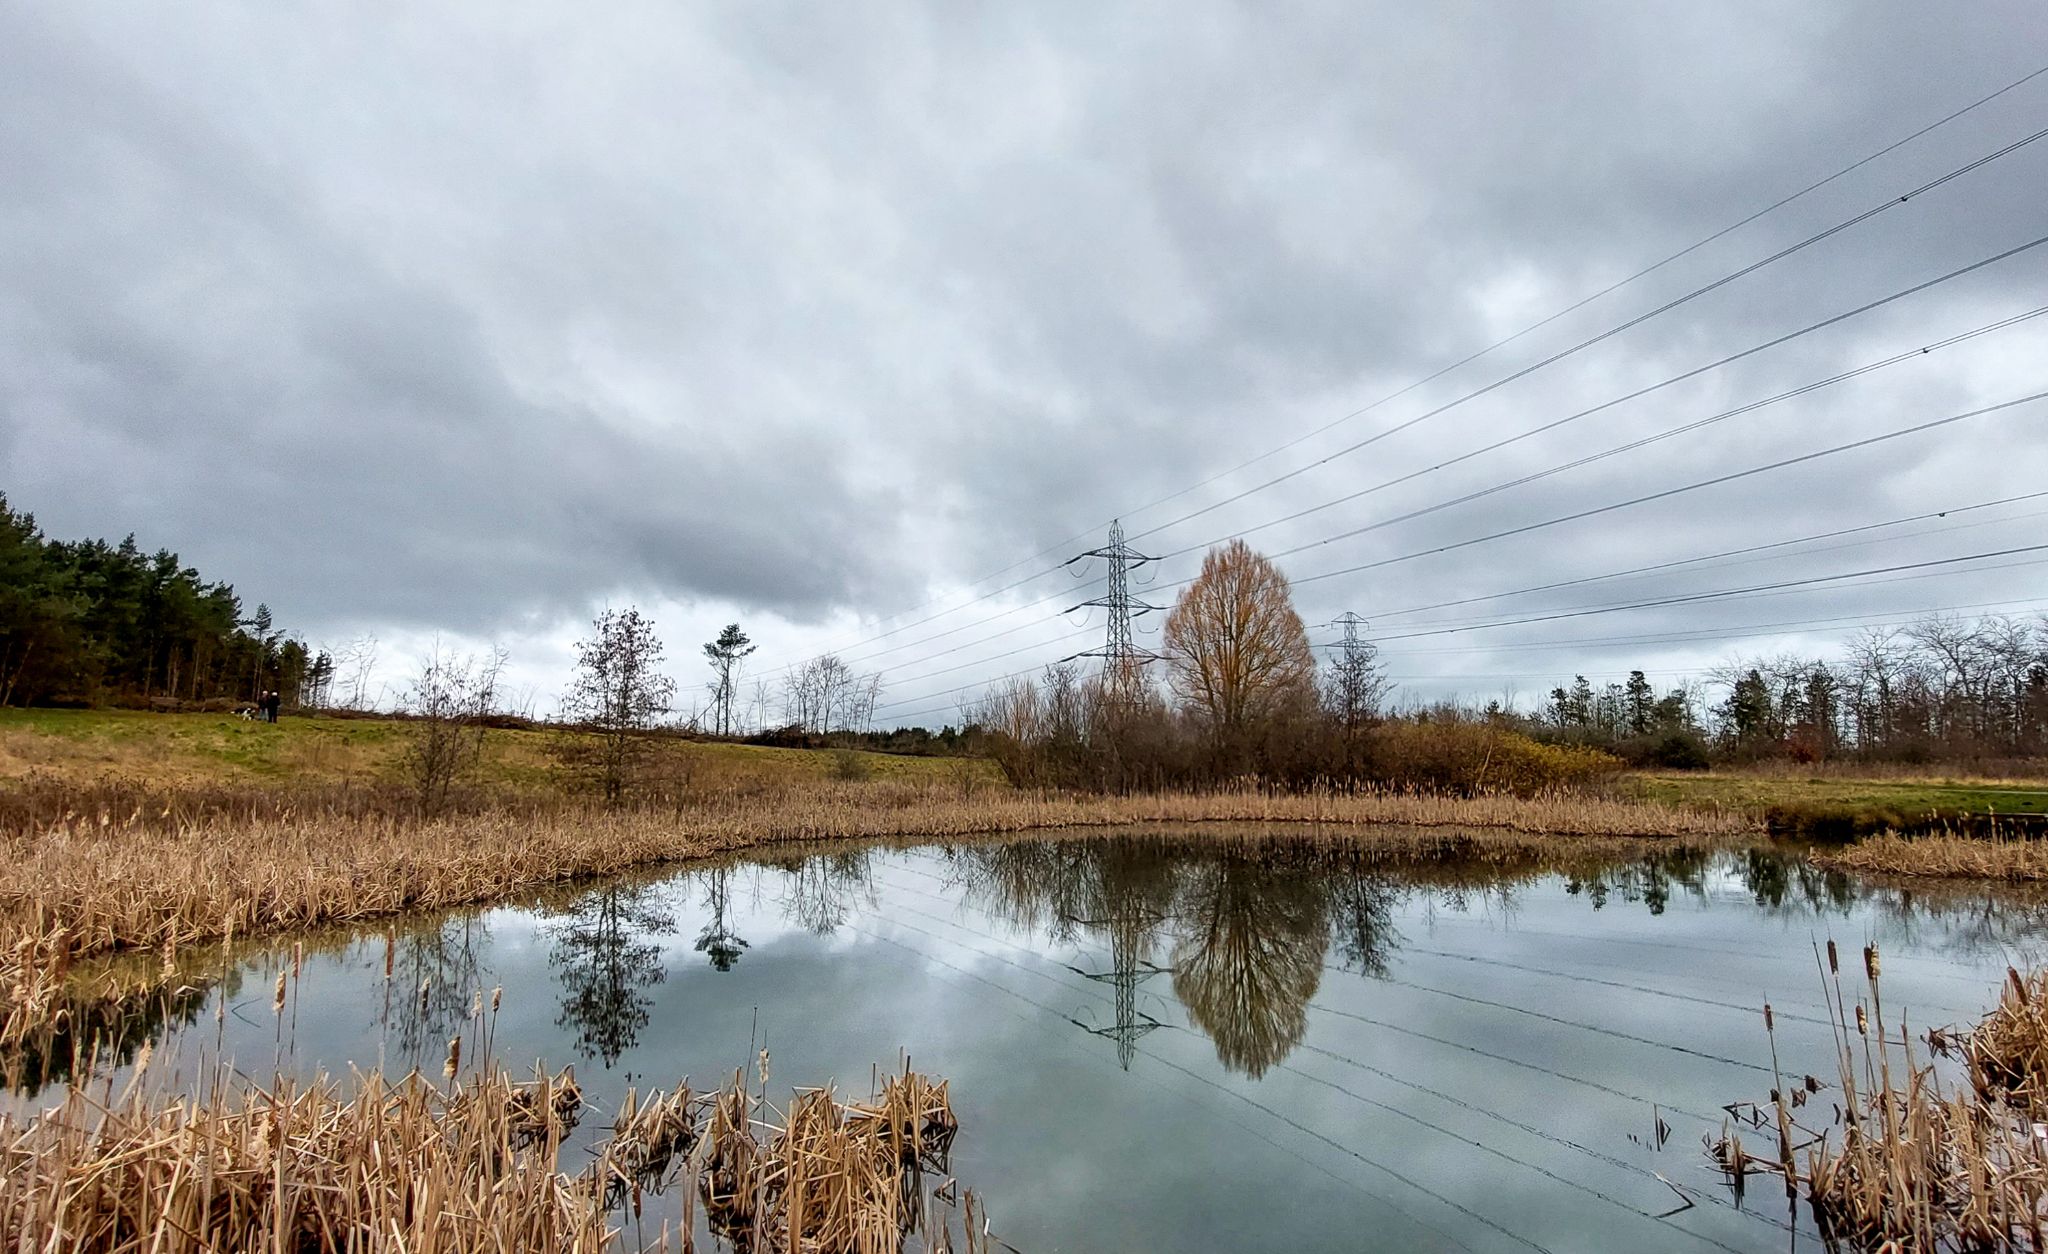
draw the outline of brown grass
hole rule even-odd
[[[1815,864],[1834,869],[1909,877],[1995,880],[2018,883],[2048,881],[2048,840],[1978,838],[1947,835],[1904,837],[1889,833],[1837,848],[1819,849],[1808,855]]]
[[[1945,1083],[1931,1060],[1957,1048],[1943,1029],[1926,1034],[1927,1054],[1917,1054],[1906,1024],[1887,1025],[1882,1005],[1879,955],[1866,947],[1861,971],[1842,976],[1833,941],[1828,944],[1826,981],[1833,1010],[1839,1100],[1817,1096],[1824,1086],[1811,1076],[1789,1082],[1779,1075],[1770,1104],[1753,1108],[1745,1124],[1772,1148],[1761,1155],[1744,1150],[1739,1131],[1727,1130],[1709,1148],[1739,1193],[1747,1176],[1763,1172],[1782,1181],[1788,1195],[1805,1197],[1829,1246],[1874,1251],[2041,1250],[2048,1225],[2048,1153],[2036,1128],[2048,1077],[2048,1017],[2040,1007],[2048,973],[2025,980],[2012,971],[2002,1003],[1961,1045],[1972,1079],[1967,1086]],[[1833,1120],[1821,1122],[1816,1112],[1832,1110]],[[1772,1031],[1772,1012],[1765,1006],[1766,1031]]]
[[[942,1168],[956,1126],[945,1087],[906,1069],[867,1103],[841,1104],[827,1088],[800,1091],[783,1118],[739,1080],[718,1096],[695,1098],[687,1087],[627,1098],[587,1170],[565,1175],[558,1152],[582,1110],[581,1092],[568,1072],[517,1084],[497,1069],[442,1088],[415,1074],[393,1083],[371,1074],[346,1086],[326,1078],[262,1088],[220,1074],[200,1098],[146,1093],[146,1058],[123,1096],[96,1101],[85,1084],[73,1085],[61,1107],[37,1117],[0,1116],[0,1230],[23,1249],[120,1254],[188,1254],[225,1250],[301,1254],[495,1250],[592,1254],[621,1247],[617,1211],[640,1217],[647,1194],[678,1189],[683,1211],[637,1249],[688,1250],[691,1205],[702,1204],[711,1227],[748,1253],[879,1254],[901,1250],[906,1233],[924,1232],[926,1249],[950,1249],[950,1223],[923,1183],[923,1173]],[[968,1250],[977,1249],[974,1199],[964,1194]]]

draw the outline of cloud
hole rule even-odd
[[[887,626],[987,591],[976,579],[1122,515],[1144,530],[1448,401],[2029,132],[2048,96],[2046,77],[1466,368],[1194,492],[1181,491],[1407,385],[2021,76],[2048,18],[2021,2],[1937,14],[1903,2],[1839,13],[1767,5],[1498,8],[1199,4],[1086,12],[907,3],[866,9],[439,6],[387,22],[201,4],[8,11],[0,31],[0,479],[55,534],[124,533],[174,547],[308,632],[560,633],[608,598],[763,620],[786,653],[838,644],[890,667],[903,699],[1058,655],[1072,624],[1037,609],[923,645],[925,637],[1060,590],[1062,574],[871,645],[849,619]],[[2040,231],[2040,144],[1478,400],[1158,535],[1160,547],[1189,546],[1440,461],[2009,247]],[[1592,523],[1302,587],[1307,615],[1423,604],[2010,494],[2048,469],[2037,411]],[[2034,390],[2048,335],[2036,322],[1566,475],[1290,558],[1296,576],[1401,554]],[[1655,396],[1257,536],[1278,551],[1566,460],[2017,312],[2040,291],[2048,247]],[[1786,600],[1807,618],[1983,600],[2041,586],[2028,570]],[[1441,685],[1553,664],[1502,628],[1401,664]],[[1614,635],[1767,620],[1736,604],[1613,616]],[[1645,652],[1605,646],[1566,665],[1621,665]],[[933,659],[932,655],[1039,617],[1028,630]],[[1589,604],[1597,588],[1502,606]],[[1698,572],[1641,587],[1699,589]],[[1953,551],[1932,538],[1884,554]],[[920,686],[919,674],[992,658]]]

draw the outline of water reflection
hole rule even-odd
[[[395,931],[386,934],[385,970],[389,973],[383,1010],[388,1042],[400,1059],[418,1066],[439,1058],[446,1049],[448,1039],[468,1017],[475,992],[489,982],[480,958],[490,938],[486,923],[474,914],[443,919],[402,933]]]
[[[713,968],[721,972],[730,972],[748,946],[748,942],[733,929],[728,920],[731,913],[730,886],[732,867],[717,867],[704,875],[706,905],[710,916],[694,943],[695,951],[706,954]]]
[[[561,912],[551,923],[554,938],[549,957],[563,991],[558,1025],[573,1029],[578,1056],[610,1066],[637,1042],[641,1030],[647,1025],[652,998],[645,991],[665,978],[661,946],[651,938],[675,931],[675,917],[652,887],[622,887],[615,884],[592,891]]]
[[[1462,914],[1491,910],[1512,917],[1519,889],[1551,873],[1596,912],[1619,902],[1661,917],[1679,895],[1703,901],[1723,887],[1738,886],[1760,906],[1783,914],[1846,915],[1853,906],[1875,904],[1897,934],[1934,924],[1947,942],[1968,948],[1999,947],[2041,933],[2048,914],[2038,899],[1985,894],[1981,885],[1934,897],[1858,881],[1811,865],[1793,848],[1716,849],[1673,846],[1620,861],[1586,856],[1488,858],[1377,853],[1330,840],[1275,838],[1244,841],[1149,836],[967,847],[953,852],[957,883],[972,906],[1017,927],[1040,931],[1048,944],[1092,944],[1108,949],[1110,968],[1080,973],[1115,986],[1115,1022],[1091,1031],[1117,1040],[1120,1063],[1129,1069],[1135,1040],[1162,1024],[1137,1006],[1144,980],[1164,970],[1189,1025],[1206,1036],[1226,1069],[1256,1079],[1287,1058],[1301,1041],[1328,962],[1370,978],[1384,978],[1404,942],[1395,920],[1410,905]],[[1165,969],[1150,963],[1160,951],[1169,956]]]
[[[1199,1032],[1225,1070],[1259,1079],[1301,1047],[1318,998],[1339,975],[1388,980],[1410,940],[1402,932],[1471,916],[1512,921],[1532,894],[1555,926],[1558,909],[1635,910],[1656,918],[1683,901],[1731,900],[1760,919],[1805,920],[1820,931],[1853,914],[1857,930],[1925,950],[1999,954],[1999,963],[2041,961],[2048,916],[2041,897],[1964,885],[1887,886],[1816,868],[1793,847],[1651,848],[1620,859],[1576,852],[1505,856],[1452,836],[1425,847],[1362,848],[1347,839],[1288,833],[1182,834],[1154,832],[1055,840],[1026,840],[903,851],[840,846],[560,892],[532,910],[435,916],[378,933],[307,938],[307,953],[348,953],[385,977],[367,1001],[378,1052],[401,1064],[435,1066],[484,989],[533,979],[533,967],[492,973],[493,917],[516,938],[531,929],[545,939],[545,975],[557,985],[556,1020],[579,1059],[610,1069],[643,1038],[669,968],[693,953],[722,974],[756,951],[743,930],[774,949],[794,934],[821,938],[921,916],[1044,956],[1105,995],[1064,1011],[1079,1028],[1112,1043],[1118,1065],[1129,1071],[1146,1036],[1167,1027]],[[274,946],[236,960],[215,956],[142,994],[83,996],[55,1028],[0,1052],[7,1085],[32,1091],[67,1076],[87,1051],[123,1063],[139,1042],[220,1012],[267,1024],[268,990],[284,951]],[[919,898],[954,911],[952,919],[924,914]],[[689,944],[668,942],[687,915]]]

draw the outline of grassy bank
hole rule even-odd
[[[2009,777],[1981,778],[1928,775],[1853,775],[1834,771],[1797,773],[1784,769],[1738,771],[1650,773],[1629,777],[1628,790],[1644,800],[1669,805],[1727,808],[1751,814],[1775,833],[1823,839],[1846,839],[1889,831],[1989,830],[1994,819],[2005,826],[2035,828],[2048,818],[2048,782]]]
[[[212,714],[163,714],[137,711],[0,709],[0,785],[32,776],[79,784],[113,781],[167,787],[185,787],[375,783],[394,781],[413,725],[399,718],[288,716],[275,725]],[[883,780],[948,783],[964,777],[998,783],[1001,773],[987,760],[841,751],[826,752],[663,738],[654,739],[647,770],[654,779],[709,789],[827,779],[845,773]],[[499,794],[548,793],[559,782],[553,747],[568,733],[547,729],[490,728],[485,734],[483,753],[473,778],[476,786]]]

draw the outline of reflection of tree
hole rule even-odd
[[[674,919],[648,888],[624,888],[611,886],[589,893],[564,912],[557,924],[550,962],[556,967],[564,992],[558,1024],[576,1029],[578,1054],[609,1067],[633,1044],[648,1020],[651,1000],[641,991],[664,978],[660,947],[643,938],[674,930]]]
[[[394,1034],[399,1055],[416,1064],[445,1052],[448,1040],[470,1011],[474,995],[484,982],[479,953],[488,939],[488,927],[479,916],[446,917],[389,940],[392,977],[385,1007],[385,1024]]]
[[[1789,901],[1821,911],[1847,909],[1858,896],[1853,882],[1845,873],[1820,868],[1798,854],[1778,849],[1752,848],[1744,852],[1739,871],[1758,904],[1779,907]]]
[[[820,937],[830,935],[850,917],[859,901],[874,905],[874,891],[868,851],[859,850],[811,857],[780,865],[786,876],[784,907],[787,918]]]
[[[1318,876],[1281,871],[1234,858],[1194,867],[1185,882],[1180,914],[1186,929],[1175,947],[1173,988],[1198,1026],[1212,1038],[1223,1065],[1256,1078],[1285,1057],[1307,1031],[1306,1006],[1318,987],[1329,934],[1328,899]]]
[[[1619,893],[1623,901],[1642,903],[1651,915],[1662,915],[1667,907],[1674,887],[1681,887],[1694,898],[1705,896],[1705,876],[1715,855],[1704,849],[1681,846],[1645,855],[1633,861],[1600,866],[1589,874],[1581,873],[1567,877],[1565,888],[1570,895],[1586,894],[1595,910],[1604,908],[1611,893]]]
[[[739,936],[728,924],[730,867],[717,867],[706,874],[706,901],[711,917],[699,934],[694,946],[697,951],[707,954],[712,966],[720,972],[730,971],[748,946],[748,942]]]
[[[39,1026],[0,1045],[0,1080],[10,1089],[31,1097],[46,1086],[73,1080],[75,1074],[132,1064],[144,1043],[162,1040],[195,1022],[212,993],[231,1001],[243,985],[241,969],[237,967],[223,979],[194,976],[194,982],[176,982],[107,994],[75,986],[62,996]]]
[[[1355,873],[1338,878],[1331,886],[1329,905],[1331,925],[1344,964],[1367,976],[1382,978],[1388,974],[1390,957],[1401,941],[1393,919],[1404,897],[1404,890],[1388,878]]]

